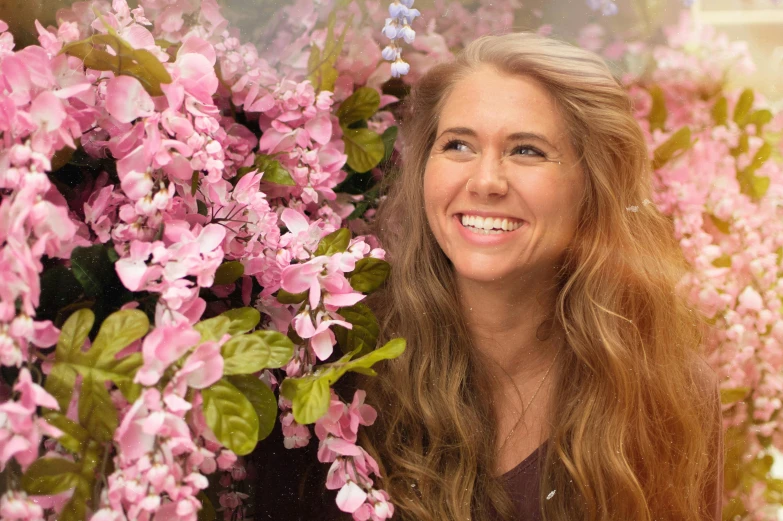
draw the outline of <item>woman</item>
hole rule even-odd
[[[699,356],[704,323],[675,290],[686,266],[669,221],[651,203],[651,165],[643,134],[632,114],[629,98],[600,58],[590,52],[532,34],[481,37],[453,61],[434,67],[414,86],[403,122],[404,149],[402,169],[378,215],[379,234],[392,264],[392,274],[386,291],[375,299],[383,318],[382,332],[390,337],[404,336],[409,344],[403,357],[387,364],[380,376],[360,383],[381,413],[363,442],[383,466],[384,486],[396,503],[395,518],[410,520],[524,520],[590,521],[719,520],[722,484],[722,435],[717,377]]]

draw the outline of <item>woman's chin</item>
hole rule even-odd
[[[477,268],[476,267],[460,269],[460,266],[455,266],[455,271],[458,277],[470,282],[492,284],[511,279],[511,273],[507,270],[490,269],[488,266]]]

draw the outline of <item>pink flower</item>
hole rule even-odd
[[[26,493],[19,491],[13,491],[9,490],[0,497],[0,518],[7,521],[44,521],[43,509],[29,498]]]
[[[177,378],[185,377],[188,387],[199,389],[206,388],[214,383],[222,377],[224,362],[220,352],[220,344],[213,342],[205,342],[197,347],[185,362],[182,368],[177,374]]]
[[[122,123],[129,123],[138,118],[152,115],[154,108],[154,104],[152,99],[138,80],[131,76],[120,75],[109,80],[106,86],[106,108],[110,115]]]
[[[354,483],[349,481],[339,491],[336,498],[336,503],[338,507],[342,511],[350,513],[354,512],[364,503],[367,498],[367,493]]]
[[[135,381],[147,386],[154,385],[159,380],[166,368],[185,354],[188,350],[199,342],[201,335],[186,322],[177,324],[157,327],[143,340],[142,351],[144,359],[144,365],[136,373]],[[220,370],[222,371],[222,364]]]

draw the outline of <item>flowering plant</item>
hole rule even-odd
[[[330,464],[326,487],[337,491],[337,506],[357,519],[388,519],[395,512],[387,494],[374,486],[380,467],[357,442],[358,427],[372,425],[377,414],[360,390],[344,398],[331,388],[348,371],[371,374],[374,363],[400,355],[405,345],[400,338],[378,347],[378,323],[362,299],[382,285],[390,270],[380,246],[366,231],[379,196],[380,163],[393,164],[399,154],[393,104],[422,73],[478,35],[511,30],[518,3],[482,1],[472,7],[438,1],[421,15],[409,2],[378,3],[301,1],[280,10],[269,46],[242,43],[212,0],[187,3],[145,0],[132,10],[124,0],[93,0],[58,12],[56,27],[37,26],[40,45],[14,50],[13,36],[0,21],[0,266],[0,467],[8,485],[0,499],[2,519],[148,519],[166,516],[243,518],[249,498],[238,485],[248,476],[243,460],[279,421],[287,449],[318,442],[318,460]],[[650,144],[657,183],[653,203],[673,219],[684,252],[696,270],[682,286],[714,322],[710,361],[722,377],[729,446],[726,477],[730,514],[764,519],[783,489],[768,473],[772,461],[765,448],[780,444],[781,372],[781,163],[779,147],[783,117],[752,92],[726,89],[726,71],[751,68],[746,49],[684,19],[665,45],[646,50],[642,43],[603,42],[603,28],[593,24],[581,32],[578,43],[629,67],[650,60],[652,74],[624,77]],[[590,1],[588,7],[614,13],[613,1]]]
[[[59,12],[57,27],[37,25],[40,45],[16,50],[6,24],[0,23],[1,144],[0,149],[0,259],[5,273],[0,292],[0,358],[4,380],[0,410],[0,466],[10,484],[0,499],[2,519],[196,519],[198,512],[210,512],[207,477],[221,469],[219,502],[226,518],[241,516],[246,495],[232,487],[246,476],[241,459],[272,431],[278,414],[287,448],[308,444],[315,423],[321,461],[332,464],[327,487],[338,490],[337,505],[358,519],[387,519],[394,511],[387,494],[373,487],[379,465],[356,443],[358,426],[373,424],[375,413],[358,390],[347,404],[330,388],[347,371],[371,374],[374,363],[399,356],[406,344],[399,338],[378,347],[378,323],[362,299],[382,285],[390,270],[375,239],[341,227],[362,197],[335,192],[350,176],[363,176],[393,154],[394,129],[379,123],[367,128],[381,105],[380,91],[369,87],[357,88],[336,103],[333,94],[339,48],[327,37],[324,49],[312,47],[308,78],[287,77],[232,34],[213,0],[183,8],[150,0],[131,10],[124,0],[79,2]],[[331,36],[337,20],[333,12],[325,27]]]
[[[726,77],[752,72],[755,67],[744,42],[732,43],[709,26],[700,26],[684,14],[677,25],[666,29],[667,44],[649,49],[655,64],[652,74],[642,77],[630,75],[624,79],[635,102],[636,116],[648,138],[655,175],[653,200],[642,204],[654,204],[673,220],[676,236],[693,270],[680,282],[682,290],[713,326],[706,340],[707,359],[720,377],[724,418],[726,454],[723,486],[728,500],[723,514],[725,519],[776,519],[783,500],[783,480],[769,475],[774,460],[768,449],[783,446],[780,418],[783,395],[783,359],[780,354],[783,341],[783,163],[783,114],[752,89],[727,88]]]

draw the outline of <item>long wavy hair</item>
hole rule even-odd
[[[384,336],[405,336],[409,346],[402,357],[386,364],[380,376],[362,381],[370,402],[382,410],[376,425],[365,434],[364,445],[378,458],[385,476],[381,485],[391,493],[399,519],[420,521],[487,520],[492,512],[511,520],[512,504],[495,470],[497,429],[488,367],[473,342],[460,307],[452,265],[433,237],[424,212],[423,174],[436,134],[439,113],[455,84],[483,65],[491,65],[504,74],[529,76],[544,85],[557,102],[587,181],[575,236],[565,255],[557,280],[559,291],[553,316],[566,335],[566,348],[559,358],[550,421],[553,426],[544,461],[540,495],[557,490],[551,499],[540,498],[544,519],[551,521],[689,521],[709,519],[710,485],[717,477],[715,430],[720,428],[716,375],[704,364],[700,351],[706,328],[704,316],[691,309],[676,287],[688,267],[675,238],[672,222],[647,201],[651,198],[651,161],[629,97],[600,57],[577,47],[533,34],[520,33],[478,38],[453,61],[435,66],[417,83],[406,100],[402,126],[405,145],[401,169],[379,211],[376,230],[391,260],[392,272],[386,289],[370,302],[380,316]]]

